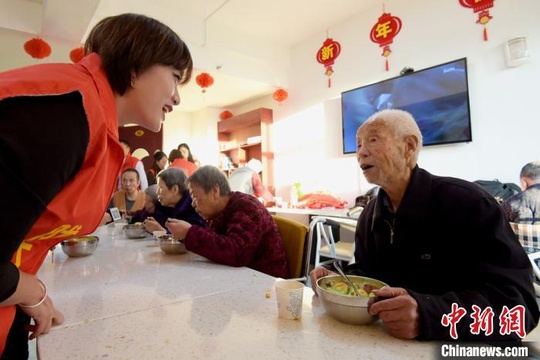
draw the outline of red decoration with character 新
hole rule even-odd
[[[484,26],[483,37],[484,41],[488,40],[487,28],[486,27],[487,23],[493,18],[489,13],[489,9],[494,6],[494,0],[459,0],[459,3],[464,7],[473,9],[474,13],[478,13],[478,20],[475,22]]]
[[[389,13],[383,13],[379,18],[377,22],[372,28],[370,34],[370,39],[381,47],[383,48],[382,56],[386,57],[385,66],[386,71],[389,71],[389,66],[388,57],[392,51],[391,52],[390,46],[393,42],[394,37],[398,35],[402,27],[402,23],[400,17],[393,16]]]
[[[336,41],[330,38],[327,38],[319,49],[316,55],[317,61],[323,65],[326,69],[325,73],[328,77],[328,87],[331,87],[331,79],[330,77],[333,73],[333,67],[335,60],[339,55],[341,51],[341,45]]]

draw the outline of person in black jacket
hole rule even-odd
[[[381,186],[375,201],[368,203],[360,215],[355,234],[355,262],[346,268],[347,273],[380,279],[391,286],[373,292],[381,299],[370,304],[369,313],[378,315],[389,333],[397,338],[425,340],[458,340],[492,342],[517,342],[537,325],[540,314],[532,283],[532,269],[526,254],[517,240],[499,205],[492,196],[475,184],[456,178],[435,176],[417,166],[417,161],[423,138],[411,114],[401,110],[384,110],[373,115],[357,131],[357,160],[368,182]],[[326,268],[315,268],[311,274],[312,285],[317,279],[330,273]]]

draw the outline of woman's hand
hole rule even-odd
[[[31,340],[43,334],[48,334],[52,326],[61,324],[64,320],[64,315],[54,307],[52,300],[47,296],[44,302],[40,305],[34,308],[29,308],[21,306],[21,309],[34,320],[34,324],[28,325],[26,329],[31,332],[29,339]]]
[[[180,239],[184,239],[186,236],[188,231],[191,226],[191,224],[185,221],[177,219],[172,218],[168,218],[166,224],[165,224],[169,231],[175,238]]]
[[[148,232],[152,233],[153,231],[166,230],[166,229],[161,226],[153,217],[147,217],[144,221],[144,223],[145,227]]]

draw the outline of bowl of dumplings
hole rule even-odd
[[[126,236],[131,239],[145,238],[148,234],[145,227],[143,223],[139,222],[140,223],[129,224],[124,226],[123,229]]]
[[[158,241],[160,248],[164,253],[169,254],[183,254],[187,252],[185,246],[181,240],[174,238],[174,236],[170,234],[158,236]]]
[[[69,239],[63,240],[61,243],[61,248],[65,254],[71,257],[80,257],[87,256],[93,254],[97,247],[99,242],[99,237],[95,236],[80,236]]]
[[[378,318],[369,314],[368,309],[368,301],[375,301],[375,295],[372,291],[389,285],[381,281],[367,277],[349,275],[348,277],[354,285],[360,296],[355,293],[341,275],[331,275],[317,279],[317,293],[325,310],[328,315],[341,322],[352,325],[367,325],[373,323]]]

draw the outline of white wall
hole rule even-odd
[[[268,98],[239,108],[241,112],[264,106],[274,108],[275,181],[277,194],[287,199],[290,183],[300,180],[305,187],[330,190],[351,203],[357,195],[370,188],[359,171],[354,155],[342,155],[340,93],[344,91],[395,76],[407,65],[417,70],[467,56],[468,63],[473,137],[472,143],[435,146],[423,148],[419,161],[420,166],[436,174],[460,177],[469,180],[498,178],[502,181],[519,183],[519,171],[525,163],[539,159],[540,116],[537,109],[540,74],[540,0],[498,0],[490,10],[493,19],[487,25],[489,40],[484,42],[482,36],[483,27],[475,23],[477,16],[472,10],[460,6],[458,1],[393,0],[385,2],[387,11],[401,18],[403,27],[391,46],[390,71],[386,73],[380,47],[369,39],[370,30],[383,10],[378,7],[366,13],[354,15],[346,22],[328,30],[329,37],[340,42],[343,51],[335,63],[331,89],[327,87],[324,69],[315,59],[315,54],[327,35],[322,33],[296,46],[293,52],[290,76],[289,98],[280,108]],[[505,64],[503,43],[507,40],[519,36],[528,37],[531,60],[521,67],[508,68]]]
[[[468,60],[473,139],[473,143],[434,146],[423,149],[419,161],[420,166],[436,174],[457,176],[469,180],[498,178],[502,181],[518,182],[519,171],[525,163],[540,159],[538,135],[540,128],[540,116],[537,112],[538,84],[540,77],[540,0],[497,0],[490,12],[493,18],[488,24],[489,41],[482,40],[482,26],[475,23],[477,16],[472,10],[460,6],[458,0],[385,0],[386,11],[401,18],[403,27],[391,46],[390,71],[386,73],[380,47],[369,40],[370,29],[382,12],[382,5],[361,14],[354,15],[347,21],[328,30],[328,35],[341,43],[342,51],[334,66],[331,89],[327,87],[323,66],[315,60],[315,55],[327,35],[322,33],[299,44],[293,49],[288,90],[289,98],[280,107],[269,97],[228,109],[237,114],[261,107],[274,108],[273,142],[275,154],[275,182],[277,195],[288,199],[289,185],[299,180],[306,190],[329,190],[351,203],[357,194],[365,192],[370,186],[359,171],[354,155],[342,155],[340,95],[344,91],[395,76],[406,66],[420,69],[463,57]],[[217,164],[218,147],[216,126],[221,109],[208,108],[200,112],[189,114],[172,112],[164,124],[164,152],[168,152],[182,142],[188,143],[202,164]],[[528,37],[531,60],[521,67],[509,68],[505,65],[503,44],[507,40],[519,36]],[[1,31],[2,54],[24,53],[21,44],[29,38],[16,32]],[[53,43],[53,53],[48,61],[69,61],[69,51],[79,44]],[[27,64],[21,64],[18,56],[1,56],[0,68],[8,69],[38,62],[27,55]]]

